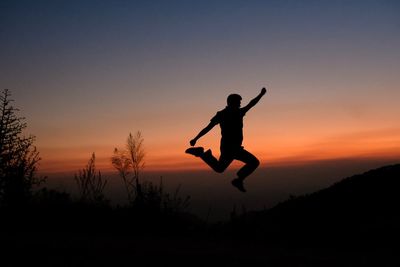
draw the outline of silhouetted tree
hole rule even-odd
[[[132,202],[142,197],[141,184],[139,178],[141,170],[144,168],[144,160],[145,154],[143,146],[143,138],[139,130],[134,136],[130,133],[127,139],[126,148],[125,150],[120,150],[117,148],[114,149],[114,154],[112,158],[112,164],[118,171],[124,182],[125,189],[126,189],[129,201]]]
[[[105,204],[106,200],[104,193],[104,189],[107,183],[107,180],[102,178],[100,170],[96,175],[95,158],[95,153],[93,153],[87,164],[85,168],[81,170],[79,170],[78,174],[75,174],[75,180],[78,186],[78,190],[80,195],[79,197],[82,202],[93,204]]]
[[[24,117],[17,116],[18,109],[12,106],[13,100],[10,98],[11,94],[8,89],[4,89],[0,94],[0,200],[3,205],[17,205],[25,203],[32,196],[32,189],[34,185],[38,185],[43,179],[36,176],[38,162],[40,161],[39,153],[34,145],[35,136],[31,135],[27,137],[22,134],[27,125]]]

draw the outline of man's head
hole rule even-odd
[[[240,108],[242,97],[240,95],[236,94],[230,94],[227,99],[227,103],[228,107],[233,108]]]

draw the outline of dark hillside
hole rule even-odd
[[[398,194],[400,171],[400,165],[392,165],[347,178],[326,189],[307,195],[290,199],[269,210],[249,213],[234,218],[229,223],[213,225],[207,224],[189,214],[179,213],[161,212],[148,206],[112,208],[108,206],[87,206],[71,200],[68,194],[44,190],[38,200],[26,209],[12,210],[1,210],[0,233],[1,249],[3,253],[1,266],[171,266],[354,266],[399,266],[398,251],[399,227],[400,223]]]
[[[266,211],[245,214],[233,222],[233,228],[238,231],[244,236],[254,236],[264,239],[280,241],[284,240],[292,243],[313,242],[317,241],[327,244],[337,243],[350,244],[354,243],[367,244],[374,242],[381,242],[385,244],[398,240],[400,225],[400,196],[399,192],[400,184],[400,164],[373,170],[344,179],[330,187],[311,194],[292,198]]]

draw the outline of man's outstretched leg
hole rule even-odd
[[[216,159],[212,154],[211,150],[209,148],[208,150],[204,152],[204,148],[202,147],[191,147],[193,148],[188,148],[185,152],[194,156],[199,157],[216,172],[221,173],[228,167],[233,160],[233,157],[231,157],[221,156],[219,160]]]
[[[254,155],[247,151],[243,149],[242,149],[235,155],[235,159],[239,160],[245,163],[245,164],[237,173],[238,177],[233,180],[232,181],[232,185],[242,192],[246,192],[246,190],[244,187],[243,183],[244,179],[248,176],[258,167],[260,163],[259,161]]]

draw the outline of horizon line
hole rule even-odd
[[[285,166],[289,167],[300,166],[307,166],[315,164],[350,161],[351,162],[357,161],[372,162],[381,162],[382,164],[386,164],[386,162],[398,162],[400,165],[400,155],[388,155],[384,156],[380,155],[358,155],[356,156],[346,156],[313,158],[289,157],[286,158],[262,161],[258,169],[276,168]],[[146,164],[142,171],[145,172],[174,172],[178,173],[187,172],[198,172],[211,170],[208,166],[203,165],[202,162],[192,163],[188,164],[188,161],[183,160],[172,164]],[[63,168],[59,166],[52,168],[39,168],[38,173],[42,175],[65,174],[76,173],[85,168],[87,161],[83,165],[77,163],[77,162]],[[105,164],[100,163],[96,163],[96,170],[105,173],[117,172],[111,165],[110,163]],[[241,163],[234,161],[231,166],[234,168],[241,166]],[[181,166],[183,167],[176,167]]]

